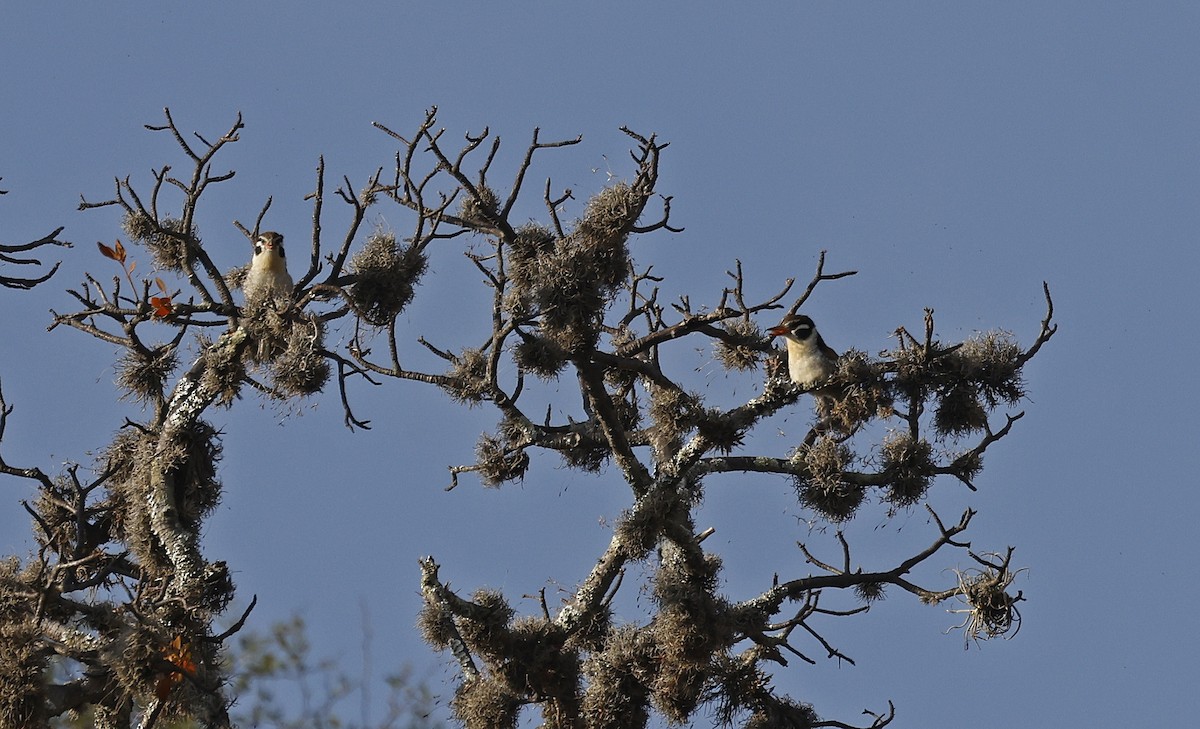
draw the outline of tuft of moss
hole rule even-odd
[[[647,632],[640,630],[635,625],[627,625],[615,629],[610,633],[602,650],[591,652],[582,666],[587,682],[582,701],[581,711],[586,727],[645,727],[649,718],[649,684],[658,671],[657,649]]]
[[[704,599],[664,605],[657,614],[652,628],[660,657],[659,671],[651,686],[654,706],[675,724],[684,724],[697,708],[709,677],[709,667],[715,653],[720,650],[723,637],[719,617],[714,614],[719,609],[706,595]]]
[[[561,707],[576,706],[580,680],[580,660],[577,651],[564,648],[566,633],[553,622],[541,617],[527,616],[514,621],[511,627],[511,649],[498,664],[498,672],[505,676],[510,686],[525,688],[536,695],[548,697]]]
[[[43,650],[40,631],[34,619],[0,620],[0,727],[30,727],[36,729],[49,726],[43,708],[43,685],[46,679],[48,651]]]
[[[611,451],[607,444],[593,438],[583,438],[576,445],[559,449],[559,453],[564,463],[568,468],[575,469],[590,473],[598,473],[611,456]]]
[[[761,704],[764,697],[770,694],[770,678],[759,666],[764,657],[761,649],[756,647],[747,650],[735,658],[725,653],[719,654],[714,661],[714,687],[711,698],[716,700],[716,718],[719,726],[734,726],[739,715]]]
[[[823,415],[828,416],[830,424],[842,434],[853,434],[873,418],[891,416],[894,412],[891,388],[885,379],[882,367],[859,350],[849,349],[839,357],[836,370],[830,380],[831,384],[823,390],[832,394],[817,397]]]
[[[240,289],[242,288],[250,269],[250,262],[246,264],[230,269],[224,274],[224,278],[228,287],[232,290]]]
[[[157,455],[157,437],[152,433],[134,428],[127,428],[117,435],[103,455],[112,474],[108,482],[108,495],[102,505],[111,515],[110,531],[114,540],[125,542],[137,559],[139,566],[150,575],[167,577],[173,569],[151,527],[151,516],[148,511],[146,495],[151,483]]]
[[[491,656],[504,655],[511,645],[511,637],[508,627],[513,617],[514,612],[500,591],[488,588],[480,588],[472,595],[472,601],[483,609],[481,615],[474,615],[470,617],[460,617],[457,622],[460,634],[472,649],[480,653]]]
[[[150,696],[154,693],[159,676],[158,661],[164,654],[166,646],[170,645],[171,639],[155,632],[149,625],[131,621],[123,624],[118,635],[105,643],[102,658],[104,665],[110,668],[117,684],[124,693],[134,696]]]
[[[1007,589],[1015,579],[1015,574],[1006,569],[997,570],[990,567],[983,570],[956,571],[958,577],[960,593],[959,598],[970,607],[966,611],[967,616],[962,624],[956,627],[964,629],[966,636],[975,640],[992,638],[1006,635],[1015,628],[1019,630],[1021,615],[1015,604],[1022,599],[1019,594],[1015,597],[1008,594]]]
[[[1009,331],[991,330],[977,335],[965,341],[959,349],[948,356],[961,377],[973,383],[978,387],[980,394],[992,408],[1003,402],[1016,405],[1026,394],[1018,363],[1023,352]]]
[[[465,729],[516,729],[519,711],[523,702],[503,681],[490,677],[481,676],[464,682],[457,690],[451,705],[452,712]]]
[[[440,650],[449,647],[456,634],[452,616],[439,606],[426,603],[418,615],[417,624],[418,628],[425,642],[435,649]]]
[[[613,629],[613,616],[611,607],[607,605],[602,605],[589,613],[577,624],[576,628],[566,639],[564,645],[571,649],[577,649],[587,652],[603,650]]]
[[[656,490],[644,496],[637,509],[624,511],[616,521],[614,532],[628,560],[637,561],[644,560],[658,544],[665,524],[673,522],[682,523],[688,519],[688,504],[680,493],[667,490]]]
[[[478,195],[471,195],[462,199],[459,206],[459,217],[465,222],[472,226],[476,226],[491,229],[499,218],[499,202],[497,194],[489,186],[481,185],[476,188]]]
[[[699,434],[710,441],[715,449],[727,454],[737,447],[742,446],[744,439],[744,431],[736,425],[717,408],[705,408],[696,423]]]
[[[271,362],[272,380],[279,393],[285,397],[313,395],[321,391],[331,376],[331,366],[322,353],[325,325],[316,315],[302,314],[290,321],[290,325],[282,353],[275,357]]]
[[[525,335],[522,340],[513,350],[513,357],[516,364],[526,371],[531,372],[543,380],[555,380],[566,366],[569,358],[566,352],[554,342],[544,337],[535,335]]]
[[[940,394],[934,417],[934,427],[937,434],[943,437],[957,437],[984,430],[987,425],[987,411],[980,401],[975,388],[966,383],[956,383]]]
[[[813,445],[799,449],[792,459],[802,461],[805,465],[806,475],[796,475],[793,480],[801,504],[811,509],[832,522],[841,522],[850,519],[861,505],[865,497],[865,488],[847,481],[844,473],[853,459],[853,454],[845,444],[832,437],[822,435]]]
[[[189,526],[196,526],[220,503],[221,485],[217,477],[217,464],[221,458],[223,450],[218,431],[205,421],[197,420],[193,425],[178,432],[177,436],[164,452],[162,444],[158,443],[158,466],[167,470],[168,483],[173,483],[176,491],[174,495],[180,521]]]
[[[886,584],[881,582],[865,582],[859,584],[854,587],[855,592],[859,599],[866,603],[881,601],[886,598]]]
[[[532,288],[537,277],[538,261],[555,251],[556,237],[550,229],[534,223],[528,223],[515,230],[516,235],[510,243],[506,260],[509,279],[517,290],[527,292]]]
[[[217,393],[217,403],[225,407],[230,407],[238,395],[246,376],[246,364],[240,353],[248,350],[252,357],[257,345],[253,340],[241,350],[227,342],[225,346],[201,336],[197,340],[204,363],[204,369],[201,378],[201,386]],[[253,334],[247,332],[248,337],[253,339]]]
[[[242,320],[242,325],[252,342],[245,350],[246,355],[251,362],[258,363],[269,362],[283,352],[287,345],[288,338],[291,333],[296,311],[291,303],[280,298],[258,301],[248,312],[250,314]]]
[[[888,435],[884,440],[882,451],[883,471],[888,478],[885,499],[897,507],[908,507],[918,502],[923,498],[934,478],[936,467],[934,462],[930,443],[923,439],[915,441],[907,431],[897,431]]]
[[[454,358],[452,367],[446,374],[447,379],[441,386],[456,402],[472,405],[482,402],[491,391],[487,378],[487,359],[481,349],[467,348]]]
[[[651,399],[649,413],[652,425],[649,430],[649,439],[657,461],[662,462],[672,457],[682,445],[683,437],[695,427],[703,414],[699,396],[676,389],[662,387],[652,384],[647,387]]]
[[[20,560],[14,556],[10,556],[0,559],[0,625],[10,620],[14,620],[29,608],[31,591],[21,576],[22,570]]]
[[[234,597],[235,591],[235,586],[230,572],[227,563],[223,561],[216,561],[205,566],[204,574],[203,603],[202,607],[210,613],[215,614],[223,612]]]
[[[75,500],[71,495],[74,490],[65,474],[52,479],[50,486],[39,489],[34,504],[34,510],[39,516],[39,528],[34,535],[40,546],[53,545],[56,551],[66,554],[75,548],[76,537],[81,536],[74,511],[69,505]],[[80,568],[77,573],[81,572],[84,568]]]
[[[600,323],[607,301],[607,290],[596,265],[596,254],[571,238],[558,242],[553,253],[540,258],[535,269],[530,294],[537,311],[541,313],[542,333],[567,352],[573,354],[584,353],[595,347],[599,339]]]
[[[112,516],[109,524],[111,537],[115,541],[125,541],[126,537],[125,526],[128,521],[129,509],[133,506],[127,501],[135,496],[129,487],[129,483],[140,476],[140,458],[153,446],[145,434],[135,428],[126,428],[117,434],[106,450],[102,452],[98,460],[110,473],[106,500],[102,503]]]
[[[126,396],[142,403],[160,401],[164,395],[165,383],[179,363],[174,345],[167,343],[143,350],[132,347],[126,348],[117,366],[117,381]]]
[[[630,262],[625,240],[632,229],[644,200],[627,185],[616,185],[601,192],[590,201],[583,217],[565,238],[557,238],[544,228],[532,225],[520,228],[510,246],[508,274],[513,285],[504,302],[510,312],[527,316],[541,314],[542,335],[570,354],[586,353],[598,344],[604,312],[614,294],[629,276]]]
[[[912,400],[920,402],[928,398],[929,394],[941,384],[943,377],[931,368],[922,350],[917,347],[909,347],[885,353],[891,358],[895,373],[891,383],[896,394],[905,401]]]
[[[369,236],[363,247],[351,258],[348,268],[355,280],[349,289],[349,297],[360,317],[371,326],[386,327],[412,300],[415,288],[427,267],[427,260],[422,251],[411,245],[401,248],[393,233],[378,231]]]
[[[715,349],[715,357],[726,370],[744,371],[756,368],[770,349],[769,341],[754,321],[740,318],[725,323],[722,328],[728,337],[716,340]]]
[[[151,254],[156,268],[173,271],[183,271],[186,263],[192,256],[188,244],[198,245],[199,235],[195,226],[189,231],[185,230],[182,220],[168,216],[156,221],[148,215],[138,212],[126,212],[121,225],[131,239],[143,245]]]
[[[497,487],[506,482],[523,478],[530,464],[530,458],[524,447],[514,446],[509,439],[485,433],[480,438],[476,446],[476,464],[481,480],[486,487]]]
[[[619,182],[605,188],[588,200],[583,217],[579,220],[573,233],[591,246],[610,248],[621,247],[637,222],[645,203],[645,195],[626,183]],[[618,274],[624,277],[624,269]]]
[[[713,658],[732,642],[733,628],[727,603],[714,596],[721,566],[720,557],[707,553],[700,558],[666,540],[661,548],[661,564],[654,577],[654,598],[660,607],[651,629],[661,657],[660,671],[652,686],[653,703],[671,722],[682,723],[694,712],[701,699],[704,686],[709,682]]]
[[[767,706],[755,710],[743,726],[743,729],[774,729],[778,727],[787,727],[797,729],[809,729],[817,725],[820,719],[811,705],[795,701],[789,698],[773,699]]]
[[[982,470],[983,466],[983,457],[978,453],[972,450],[959,453],[951,463],[951,467],[955,475],[967,482],[971,482]]]

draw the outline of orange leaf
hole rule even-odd
[[[189,672],[195,673],[196,667],[192,657],[190,646],[184,643],[182,635],[177,635],[173,640],[170,647],[165,653],[165,658],[176,666]]]
[[[172,311],[172,302],[170,296],[159,297],[151,296],[150,303],[154,311],[154,316],[160,318],[164,318],[170,315]]]
[[[132,262],[131,263],[127,269],[127,273],[132,273],[136,268],[137,263],[136,260]]]
[[[126,258],[126,251],[118,238],[115,242],[114,247],[109,247],[102,243],[98,242],[98,247],[103,255],[124,265]]]
[[[165,699],[174,686],[182,682],[183,678],[183,672],[195,673],[196,667],[191,654],[190,646],[184,643],[182,635],[177,635],[163,652],[163,658],[173,665],[174,669],[160,676],[156,683],[155,694],[160,701]]]

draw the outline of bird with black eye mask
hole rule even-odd
[[[243,290],[247,307],[253,307],[269,301],[290,300],[294,284],[287,270],[283,238],[281,234],[271,231],[260,233],[254,242],[254,252],[250,267],[243,284]]]
[[[786,344],[789,376],[791,380],[804,389],[811,390],[834,373],[837,367],[838,353],[826,344],[809,316],[797,314],[789,314],[775,327],[767,331],[775,336],[782,336]]]
[[[282,234],[271,231],[260,233],[255,239],[253,257],[242,286],[245,299],[244,314],[251,319],[250,329],[257,344],[250,350],[252,358],[260,362],[265,361],[285,347],[286,328],[285,319],[280,317],[291,308],[294,284],[287,270]]]

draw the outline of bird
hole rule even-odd
[[[250,319],[252,337],[257,343],[250,351],[253,359],[260,362],[267,361],[273,354],[285,349],[286,328],[286,317],[280,318],[291,306],[294,283],[287,270],[282,234],[268,230],[258,235],[254,243],[254,254],[242,285],[245,301],[244,311]]]
[[[805,315],[791,314],[785,316],[780,324],[768,330],[774,336],[783,336],[786,342],[788,369],[791,380],[803,388],[811,390],[835,372],[837,365],[838,353],[826,344],[811,318]]]
[[[243,285],[246,304],[248,308],[260,306],[268,301],[277,302],[281,299],[289,301],[293,292],[293,281],[287,270],[283,234],[271,231],[260,233],[255,240],[253,257]]]

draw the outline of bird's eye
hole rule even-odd
[[[275,245],[275,248],[280,258],[285,258],[285,250],[281,242],[280,242]]]
[[[263,247],[261,243],[256,242],[254,246],[254,251],[255,255],[260,255],[263,251]]]

